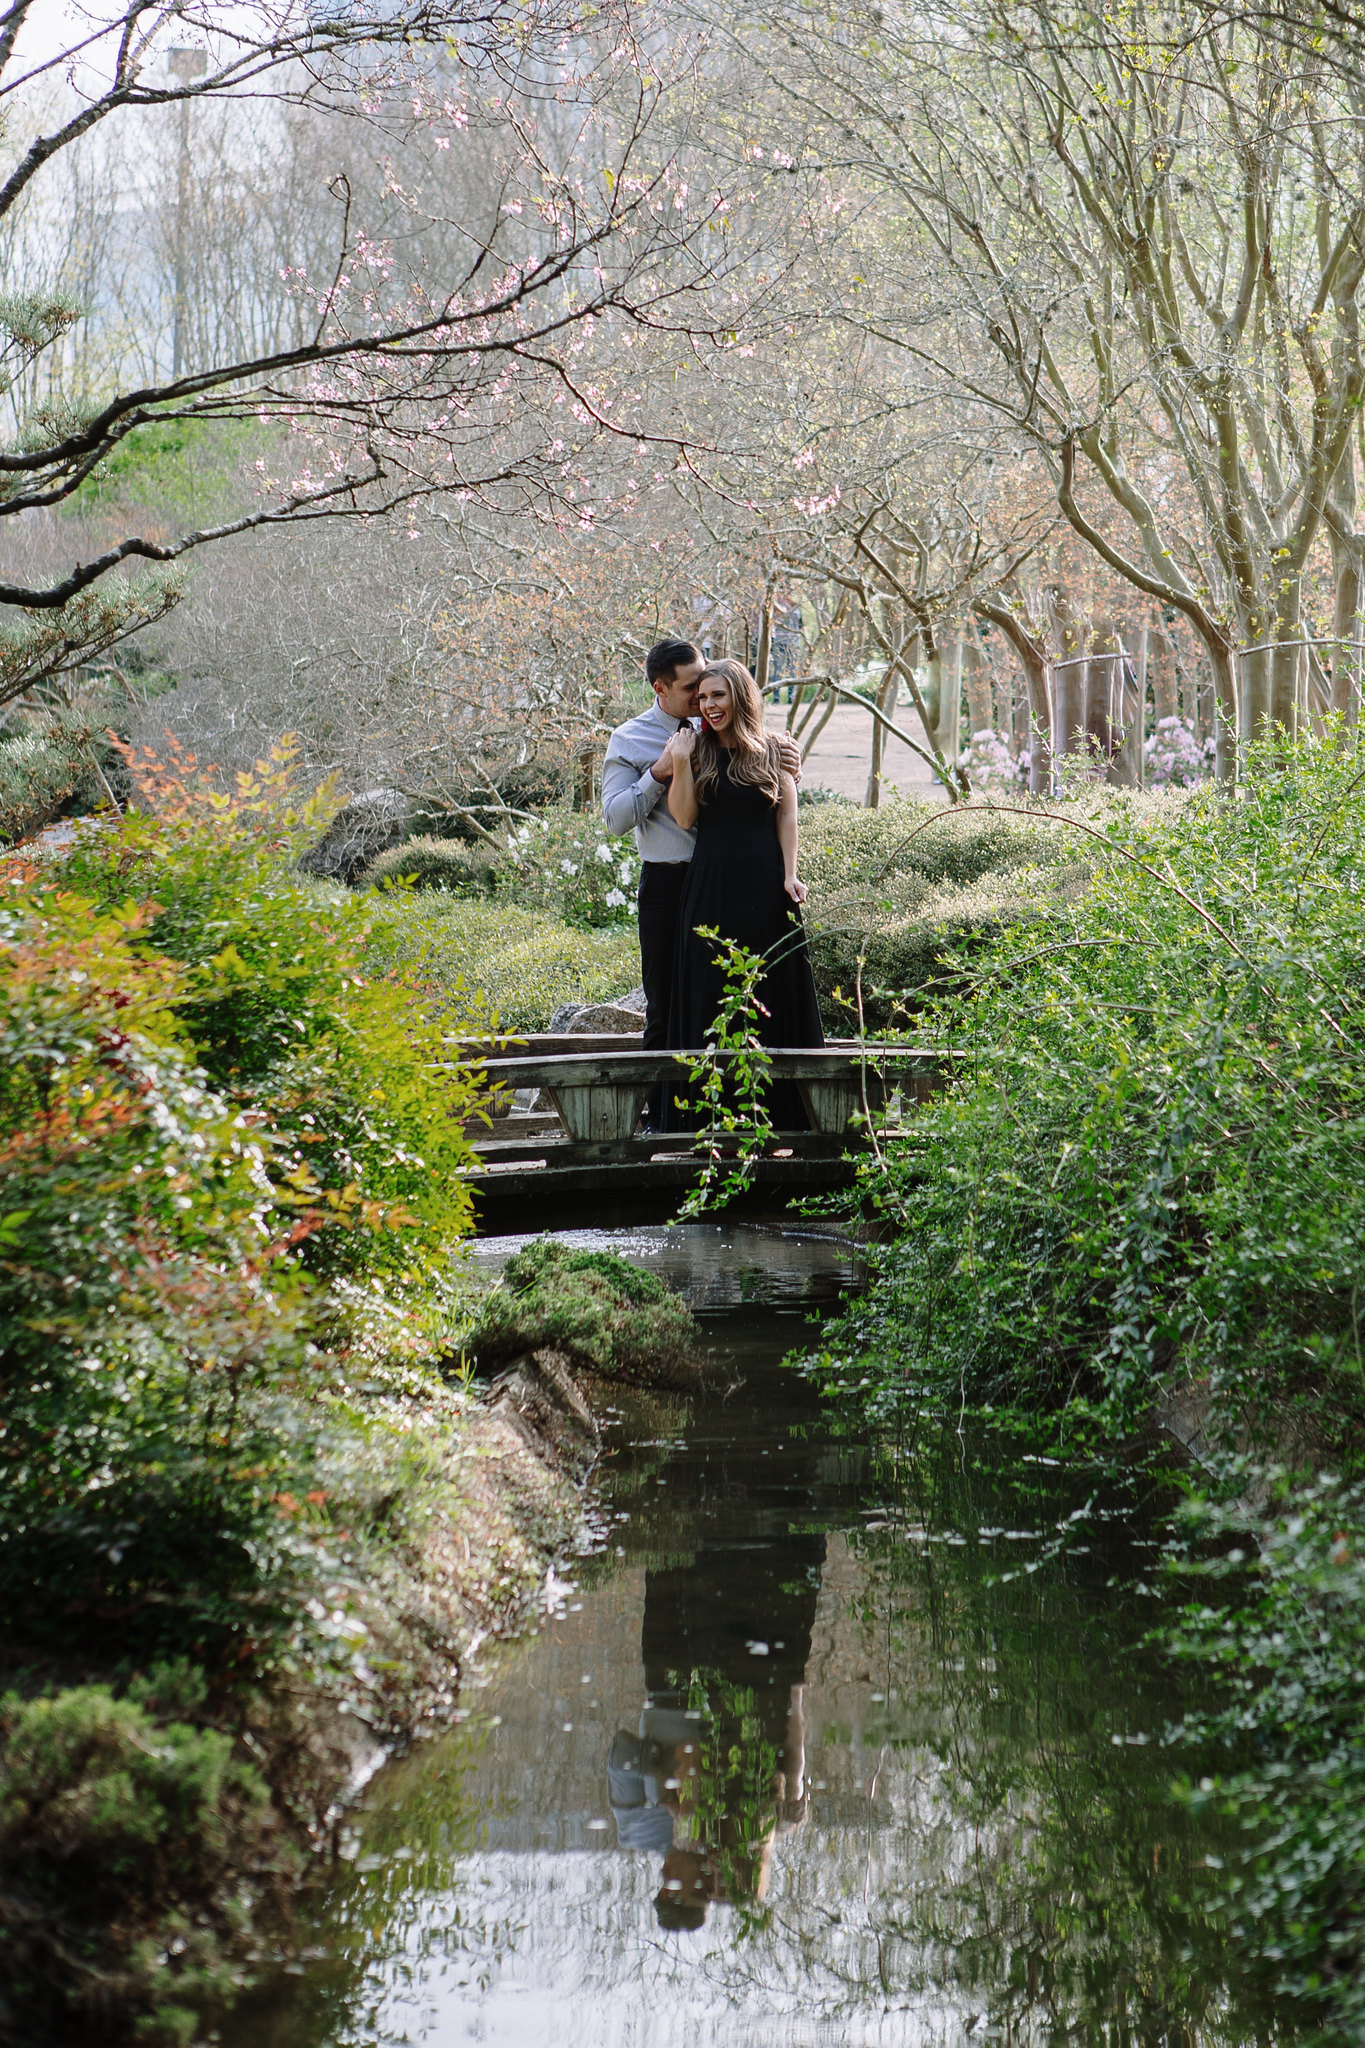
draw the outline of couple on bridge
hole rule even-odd
[[[795,740],[766,732],[762,697],[749,670],[734,658],[709,663],[690,642],[668,638],[650,649],[645,663],[654,705],[612,732],[601,778],[606,829],[615,836],[633,830],[642,865],[637,909],[645,1002],[644,1049],[694,1050],[706,1046],[725,997],[716,938],[736,942],[768,963],[758,986],[760,1038],[774,1048],[820,1047],[825,1043],[799,910],[808,892],[798,877],[797,785],[801,763]],[[655,1095],[645,1111],[645,1130],[691,1129],[697,1119]],[[806,1122],[792,1087],[778,1085],[769,1108],[777,1128],[800,1129]]]

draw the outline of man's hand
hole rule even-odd
[[[666,783],[671,780],[674,772],[674,746],[678,734],[674,734],[667,743],[663,751],[651,768],[651,773],[655,780],[661,783]]]
[[[802,757],[799,745],[792,735],[784,732],[777,736],[782,769],[799,784],[802,772]]]

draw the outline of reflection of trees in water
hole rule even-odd
[[[674,1768],[672,1841],[695,1858],[708,1910],[698,1933],[658,1936],[659,1854],[490,1855],[478,1832],[498,1786],[524,1799],[504,1749],[500,1778],[472,1733],[418,1752],[378,1786],[358,1865],[336,1886],[311,1938],[335,1958],[302,1984],[292,2020],[275,2032],[273,2011],[231,2048],[359,2048],[422,2031],[426,2011],[507,1975],[518,1991],[550,1986],[567,2016],[629,2010],[647,2040],[651,2012],[700,2015],[699,2040],[818,2044],[963,2043],[997,2033],[1020,2047],[1065,2038],[1077,2047],[1245,2048],[1287,2036],[1252,1984],[1231,1967],[1201,1916],[1205,1855],[1225,1853],[1217,1837],[1166,1803],[1165,1781],[1191,1759],[1112,1738],[1156,1732],[1181,1704],[1169,1674],[1141,1643],[1154,1606],[1105,1582],[1140,1575],[1144,1555],[1096,1514],[1073,1527],[1089,1557],[1052,1540],[1087,1494],[1063,1474],[1009,1469],[1000,1444],[953,1441],[952,1459],[905,1462],[880,1497],[884,1529],[850,1539],[788,1535],[751,1547],[717,1540],[649,1571],[644,1612],[623,1598],[616,1623],[615,1699],[638,1700],[638,1639],[651,1712],[688,1717],[695,1771]],[[562,1774],[552,1717],[542,1755],[529,1717],[521,1737],[533,1791],[601,1813],[597,1788]],[[587,1663],[571,1637],[536,1678],[548,1700]],[[797,1779],[812,1786],[804,1826],[782,1833]],[[1029,1543],[981,1531],[1040,1531]]]
[[[1289,2038],[1293,2017],[1273,2009],[1267,1983],[1230,1964],[1222,1936],[1203,1908],[1219,1881],[1205,1859],[1230,1852],[1214,1825],[1195,1826],[1168,1798],[1171,1778],[1198,1760],[1163,1746],[1162,1733],[1188,1706],[1173,1673],[1143,1641],[1156,1614],[1142,1582],[1146,1516],[1114,1476],[1096,1505],[1091,1476],[1010,1460],[998,1439],[966,1446],[954,1439],[947,1455],[927,1454],[904,1464],[895,1526],[856,1541],[860,1580],[855,1619],[888,1694],[878,1733],[882,1778],[915,1784],[918,1796],[902,1840],[910,1855],[880,1861],[863,1927],[846,1926],[839,1963],[826,1966],[851,2004],[878,1994],[966,1996],[1007,2039],[1054,2035],[1237,2044]],[[777,1931],[810,1952],[809,1902]]]
[[[640,1638],[649,1698],[641,1722],[641,1742],[668,1749],[653,1796],[675,1817],[654,1908],[665,1930],[699,1930],[713,1901],[734,1905],[744,1923],[762,1919],[773,1842],[779,1827],[793,1825],[805,1815],[803,1687],[825,1548],[824,1535],[788,1532],[764,1544],[702,1543],[688,1561],[648,1572]],[[623,1844],[630,1837],[617,1814]]]

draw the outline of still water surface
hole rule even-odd
[[[260,1986],[223,2031],[230,2048],[448,2048],[475,2042],[517,2048],[861,2048],[964,2043],[1282,2043],[1290,2032],[1212,1933],[1204,1909],[1226,1847],[1169,1803],[1170,1779],[1189,1762],[1160,1740],[1189,1704],[1144,1637],[1158,1616],[1147,1483],[1068,1470],[998,1436],[947,1429],[888,1450],[845,1431],[783,1357],[814,1335],[802,1322],[859,1277],[847,1244],[741,1226],[699,1225],[563,1236],[617,1250],[668,1277],[701,1316],[711,1350],[712,1390],[690,1403],[624,1415],[593,1482],[594,1536],[532,1639],[500,1653],[465,1691],[459,1720],[375,1778],[335,1876],[307,1903],[306,1960]],[[508,1238],[478,1248],[494,1264],[516,1248]]]

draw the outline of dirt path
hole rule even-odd
[[[808,786],[826,788],[861,803],[865,800],[873,719],[857,705],[841,705],[834,713],[806,761],[804,780]],[[923,762],[900,741],[888,736],[883,765],[883,796],[898,794],[931,800],[942,798],[942,791]],[[892,715],[913,732],[917,715],[908,703]],[[769,706],[769,723],[780,731],[785,724],[786,706]]]

